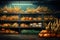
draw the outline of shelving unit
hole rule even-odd
[[[1,22],[6,23],[10,23],[8,22],[12,23],[17,22],[18,23],[22,23],[20,22],[25,23],[30,22],[28,23],[35,22],[42,22],[44,20],[38,21],[29,21],[28,20],[26,21],[17,20],[17,21],[12,20],[14,21],[4,20],[0,20]],[[5,13],[1,13],[0,15],[19,15],[17,16],[26,15],[43,15],[41,14],[18,14],[10,13],[12,14]],[[20,29],[43,29],[39,27],[29,27],[25,28],[21,27],[17,27],[18,30],[19,29],[19,33],[21,30]],[[7,29],[12,28],[16,29],[16,28],[12,27],[0,27],[1,28],[9,28]]]
[[[29,21],[29,20],[24,21],[20,20],[11,20],[13,21],[9,20],[0,20],[1,22],[6,23],[12,23],[17,22],[18,24],[23,23],[33,23],[31,22],[35,23],[33,22],[40,23],[38,22],[42,23],[42,26],[43,27],[19,27],[21,26],[17,27],[0,27],[1,28],[6,28],[10,29],[8,28],[12,29],[10,28],[17,29],[15,28],[19,29],[19,33],[22,29],[26,29],[31,30],[31,29],[35,30],[36,29],[40,31],[43,29],[45,29],[44,25],[43,24],[45,22],[50,22],[50,21],[53,22],[55,20],[47,20],[45,21],[44,18],[45,15],[55,15],[50,13],[49,14],[45,13],[47,14],[43,13],[41,13],[29,14],[25,13],[27,14],[16,13],[18,14],[14,13],[0,13],[0,15],[9,15],[7,16],[14,15],[19,15],[17,16],[21,17],[21,15],[26,16],[27,15],[31,17],[33,17],[30,15],[37,16],[35,15],[43,17],[42,18],[42,20],[38,21],[39,20],[34,21],[34,20]]]
[[[57,33],[56,36],[52,37],[55,33],[53,32],[52,34],[50,30],[48,30],[50,33],[47,32],[46,34],[44,31],[46,31],[46,28],[45,27],[48,27],[43,24],[46,23],[48,25],[51,22],[53,24],[55,22],[56,23],[56,21],[55,18],[57,18],[58,19],[58,15],[60,20],[60,12],[57,11],[57,12],[55,10],[58,10],[59,8],[56,7],[59,7],[58,5],[57,6],[55,5],[56,4],[56,1],[54,0],[52,1],[52,0],[48,0],[46,1],[46,0],[39,0],[39,1],[35,0],[34,1],[29,0],[26,2],[24,1],[22,2],[22,0],[18,0],[18,1],[17,0],[14,0],[12,1],[12,0],[9,1],[2,1],[0,3],[1,8],[4,9],[5,5],[7,6],[7,9],[8,9],[7,11],[7,13],[4,13],[4,11],[6,11],[6,10],[4,10],[1,12],[1,10],[0,11],[1,13],[0,13],[0,18],[5,15],[5,14],[6,18],[8,17],[15,16],[15,15],[19,16],[19,19],[18,20],[10,20],[8,19],[8,20],[6,19],[6,20],[0,20],[0,24],[2,24],[2,26],[0,25],[0,38],[1,40],[59,40],[60,38],[59,36],[60,34]],[[17,8],[19,8],[20,9],[21,6],[21,10],[23,10],[25,12],[29,6],[31,8],[28,10],[33,9],[34,10],[34,9],[37,9],[40,6],[40,7],[47,7],[48,9],[53,9],[51,11],[52,11],[51,13],[44,13],[44,12],[37,13],[37,12],[36,13],[33,13],[31,12],[31,13],[29,13],[27,12],[27,13],[19,13],[21,11],[19,10],[20,11],[15,13],[16,10],[14,10],[16,7],[15,7],[17,5]],[[23,20],[20,20],[21,19],[21,17],[26,17],[27,16],[27,17],[31,17],[34,18],[39,16],[41,16],[42,20],[25,20],[23,21]],[[32,26],[30,26],[30,24],[37,23],[38,26],[38,23],[42,23],[42,26],[41,27],[32,27]],[[44,17],[47,16],[49,18],[49,16],[53,16],[53,19],[51,20],[50,19],[47,20],[44,20]],[[29,26],[28,27],[22,27],[21,24],[24,23]],[[20,25],[17,27],[12,26],[14,23],[16,23]],[[3,26],[3,24],[11,24],[11,26]],[[31,4],[31,5],[22,5],[22,6],[20,5],[20,2],[21,4],[25,4],[26,3],[26,4]],[[15,33],[10,33],[12,31],[14,32],[15,31],[16,32],[19,32],[15,34]],[[11,10],[13,9],[13,12],[10,12],[9,10],[11,8]],[[43,36],[41,36],[39,35],[40,33],[43,34]],[[50,34],[51,33],[51,34],[49,38],[47,34]],[[43,33],[40,32],[43,30]],[[16,5],[12,5],[12,4],[16,4]],[[51,25],[49,27],[51,27]],[[53,25],[52,27],[54,27]],[[8,31],[10,32],[8,33]],[[46,35],[45,37],[44,35]],[[7,31],[7,34],[6,31]],[[43,9],[44,10],[44,8]],[[52,13],[52,12],[54,12]],[[26,32],[28,32],[26,33]],[[58,2],[58,1],[57,1]],[[51,29],[51,28],[50,28]],[[60,31],[59,31],[60,32]],[[24,32],[25,32],[25,33]],[[51,35],[52,35],[52,36]],[[58,36],[57,35],[58,35]],[[47,37],[46,37],[47,36]]]

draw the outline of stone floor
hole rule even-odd
[[[55,38],[57,37],[51,38],[40,38],[36,35],[0,35],[0,40],[60,40],[60,38]]]

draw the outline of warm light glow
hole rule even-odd
[[[14,5],[34,5],[32,4],[11,4]]]

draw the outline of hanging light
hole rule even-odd
[[[34,5],[32,4],[11,4],[14,5]]]

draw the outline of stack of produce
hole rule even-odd
[[[3,34],[3,33],[12,34],[18,34],[19,32],[13,30],[7,29],[2,28],[0,32]]]
[[[16,15],[12,16],[8,16],[5,15],[1,16],[0,20],[19,20],[19,16]]]
[[[51,15],[49,16],[44,16],[44,20],[53,20],[55,18]]]
[[[53,22],[54,23],[50,22],[47,24],[45,23],[47,31],[48,30],[50,30],[54,32],[60,31],[59,27],[60,29],[60,21],[59,23],[60,19],[56,18],[57,19]]]
[[[19,27],[25,28],[29,27],[29,25],[24,23],[23,23],[19,25],[21,26]]]
[[[20,24],[20,27],[24,28],[27,27],[25,28],[37,27],[41,28],[42,27],[42,23],[33,23],[27,24],[24,23]]]
[[[13,28],[19,27],[19,24],[17,23],[9,24],[11,23],[3,23],[5,24],[0,24],[1,27],[9,27],[7,28],[11,27],[15,27]]]
[[[51,33],[51,32],[47,30],[43,30],[37,35],[40,37],[55,37],[57,35],[55,33]]]
[[[21,34],[38,34],[40,32],[36,30],[23,30],[22,29]]]
[[[41,21],[42,19],[43,18],[39,16],[37,17],[24,17],[24,16],[20,18],[20,20],[25,21],[38,21],[36,20]]]
[[[11,7],[3,6],[5,7],[1,8],[0,12],[7,13],[18,13],[25,14],[23,13],[31,14],[44,12],[45,13],[51,13],[52,12],[51,9],[50,9],[47,7],[43,6],[39,6],[36,8],[29,8],[31,7],[26,8],[25,12],[23,9],[22,11],[22,8],[15,6],[13,8]]]

